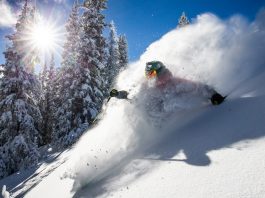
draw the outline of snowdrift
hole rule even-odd
[[[169,101],[167,105],[170,110],[170,114],[162,114],[151,120],[139,102],[115,100],[111,100],[107,107],[104,117],[97,126],[87,131],[75,146],[71,152],[69,160],[35,188],[25,196],[28,197],[41,197],[44,193],[44,189],[56,188],[56,192],[45,192],[45,197],[106,197],[111,196],[111,192],[121,188],[125,190],[129,184],[144,175],[149,175],[156,167],[152,165],[156,160],[181,161],[189,165],[202,167],[211,165],[211,157],[206,154],[213,150],[217,150],[247,139],[256,139],[265,135],[262,129],[262,121],[264,117],[265,102],[265,58],[264,54],[265,48],[265,11],[261,10],[254,22],[250,22],[241,16],[234,16],[225,21],[210,13],[200,15],[188,26],[170,31],[159,40],[150,45],[138,61],[129,65],[128,69],[122,72],[117,80],[117,88],[130,91],[130,98],[142,98],[141,86],[146,80],[144,76],[145,62],[155,60],[162,61],[176,76],[203,83],[213,86],[219,92],[228,96],[227,102],[215,108],[209,104],[194,103],[186,97],[182,99]],[[138,197],[154,197],[155,193],[149,195],[143,191]],[[173,158],[182,152],[185,157],[174,160]],[[137,191],[133,191],[132,195],[126,197],[137,197]],[[181,175],[182,181],[175,181],[180,185],[186,176]],[[168,185],[172,191],[177,193],[175,187]],[[182,193],[180,197],[195,197]],[[174,197],[173,194],[168,193],[166,197]],[[187,171],[182,163],[181,169]],[[186,190],[188,191],[188,185],[184,185]],[[217,188],[217,184],[211,188]],[[253,133],[253,126],[256,127]]]

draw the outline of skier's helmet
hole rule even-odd
[[[118,94],[118,90],[114,89],[113,88],[110,92],[110,96],[113,97],[117,96]]]
[[[146,65],[145,70],[145,74],[147,78],[153,78],[157,76],[165,66],[164,66],[162,62],[158,61],[150,61],[152,62],[147,62]]]

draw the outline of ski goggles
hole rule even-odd
[[[146,71],[145,73],[146,77],[150,79],[156,77],[157,75],[157,74],[156,70],[152,70],[150,71]]]

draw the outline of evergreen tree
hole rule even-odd
[[[82,16],[81,24],[83,32],[85,34],[81,40],[88,38],[93,40],[94,49],[92,49],[88,52],[80,56],[81,57],[86,54],[91,57],[96,57],[87,65],[94,65],[94,70],[97,70],[97,72],[94,72],[94,75],[97,79],[97,86],[100,92],[97,91],[96,97],[99,98],[98,103],[101,108],[101,101],[105,94],[106,97],[108,91],[107,87],[107,83],[105,74],[105,70],[108,59],[107,53],[107,45],[106,40],[103,35],[103,31],[106,26],[105,17],[101,12],[106,9],[106,0],[85,0],[83,8],[86,9]],[[90,55],[92,51],[98,55],[94,56],[88,55],[90,53]],[[79,49],[84,49],[85,45],[81,45]],[[80,61],[81,64],[84,60],[82,57]],[[91,31],[87,28],[91,27]],[[100,91],[103,95],[101,96]]]
[[[62,100],[60,107],[57,112],[59,120],[58,121],[55,130],[55,139],[58,145],[65,146],[73,144],[88,127],[90,123],[97,115],[101,107],[103,100],[104,85],[102,76],[103,64],[105,60],[105,39],[103,36],[103,28],[105,27],[104,18],[101,12],[105,7],[105,0],[92,0],[88,1],[85,1],[82,8],[84,9],[81,17],[79,21],[80,25],[78,42],[77,59],[73,67],[65,66],[74,72],[72,77],[69,72],[65,72],[70,84],[69,87],[65,93],[65,97]],[[63,65],[61,74],[64,74],[65,67]],[[70,16],[69,24],[74,23]],[[71,49],[64,48],[66,51],[70,51],[72,53]],[[72,34],[68,31],[69,36]]]
[[[78,13],[79,7],[75,0],[72,11],[67,22],[66,27],[67,35],[62,57],[62,62],[60,71],[58,73],[55,83],[55,97],[55,104],[57,108],[55,115],[56,120],[55,127],[52,134],[52,141],[54,145],[61,146],[66,146],[74,142],[71,137],[70,132],[75,126],[73,125],[74,115],[72,111],[74,109],[72,101],[73,101],[75,88],[76,87],[72,86],[73,82],[77,76],[78,70],[77,66],[78,60],[78,51],[80,40],[79,33],[80,35],[80,26]]]
[[[49,68],[48,70],[46,61],[45,63],[41,77],[42,91],[42,98],[40,107],[42,116],[42,122],[40,134],[40,145],[45,145],[51,143],[52,134],[54,125],[54,121],[55,115],[54,117],[55,111],[55,78],[55,66],[54,55],[52,54],[50,63]]]
[[[109,89],[114,83],[114,81],[118,74],[120,70],[119,59],[119,48],[117,35],[115,25],[113,21],[111,21],[110,26],[110,31],[108,47],[109,52],[108,57],[107,67],[106,69],[107,83]]]
[[[127,41],[125,35],[120,35],[122,36],[119,36],[118,44],[119,52],[119,66],[121,70],[125,68],[128,64],[128,48]]]
[[[26,34],[27,26],[31,24],[32,17],[32,13],[26,1],[15,27],[15,33],[6,37],[10,40],[10,45],[4,53],[6,61],[4,65],[3,77],[0,80],[0,159],[0,177],[3,177],[20,169],[35,165],[38,161],[39,154],[37,148],[38,135],[41,118],[41,114],[37,105],[38,98],[36,94],[36,90],[39,89],[37,78],[34,74],[30,73],[32,70],[32,63],[26,61],[34,59],[35,53],[27,53],[27,43],[23,38]]]
[[[185,14],[185,12],[182,12],[182,14],[179,19],[178,22],[178,27],[180,28],[185,26],[189,24],[190,23],[188,19]]]
[[[103,64],[105,53],[105,39],[103,36],[103,29],[105,26],[104,17],[101,11],[106,8],[105,3],[106,5],[106,0],[91,0],[85,2],[83,7],[84,11],[81,18],[81,25],[80,40],[78,52],[78,63],[75,72],[76,77],[74,79],[72,85],[74,92],[74,97],[72,101],[73,108],[72,109],[73,118],[72,123],[73,129],[69,134],[74,138],[78,137],[88,126],[98,113],[102,105],[104,97],[103,93],[105,89],[102,76]]]
[[[45,86],[45,84],[47,80],[46,78],[47,78],[48,69],[47,68],[47,63],[45,60],[42,71],[43,72],[39,73],[39,80],[41,85],[42,91]]]
[[[105,26],[104,20],[104,16],[101,12],[106,8],[106,0],[88,0],[90,1],[85,1],[82,7],[83,11],[79,20],[77,4],[75,4],[67,24],[66,27],[68,35],[64,49],[62,67],[59,73],[57,84],[58,92],[58,97],[56,101],[59,107],[56,113],[57,120],[53,135],[54,143],[59,146],[67,146],[73,144],[88,127],[91,122],[96,116],[101,108],[106,90],[102,75],[106,58],[106,44],[105,39],[103,36],[103,30]]]
[[[46,103],[45,99],[46,91],[47,75],[48,73],[47,64],[46,60],[45,60],[42,71],[38,74],[40,75],[38,76],[41,87],[41,93],[39,103],[39,107],[42,117],[43,118],[43,116],[46,112]],[[39,145],[44,145],[44,144],[43,135],[44,137],[43,130],[43,121],[44,120],[42,119],[39,136]]]
[[[105,17],[102,13],[102,11],[106,9],[106,1],[108,0],[85,0],[83,8],[85,9],[85,12],[82,17],[83,25],[82,23],[83,28],[86,26],[85,30],[89,27],[93,28],[92,34],[94,34],[93,39],[95,43],[95,47],[99,54],[97,58],[99,62],[98,65],[99,63],[100,70],[105,66],[101,65],[105,60],[106,58],[106,40],[103,36],[103,31],[106,26],[106,25],[105,21],[104,23]],[[86,18],[88,17],[92,17],[90,19]]]

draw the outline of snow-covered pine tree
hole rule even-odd
[[[118,40],[119,56],[119,64],[120,70],[121,70],[125,69],[128,64],[128,48],[127,41],[125,35],[121,35],[121,37],[120,35]]]
[[[105,73],[106,73],[108,89],[113,86],[115,78],[116,78],[120,70],[119,59],[119,50],[118,39],[114,22],[112,21],[111,20],[110,27],[110,31],[108,45],[108,57],[107,66],[105,69]]]
[[[37,103],[38,99],[35,93],[37,89],[38,83],[36,76],[30,72],[32,67],[32,63],[24,61],[35,59],[27,51],[27,42],[23,38],[26,34],[27,26],[31,24],[31,12],[26,0],[23,8],[15,27],[15,33],[6,37],[10,40],[10,44],[4,53],[6,61],[4,68],[3,76],[0,80],[1,81],[0,86],[0,177],[4,177],[17,171],[22,168],[26,168],[34,165],[38,162],[39,154],[37,148],[37,141],[41,119],[41,115]]]
[[[28,50],[22,49],[20,50],[23,51],[24,55],[24,60],[26,64],[27,62],[26,69],[29,73],[34,73],[34,69],[37,62],[39,62],[39,51],[35,48],[30,45],[32,45],[32,41],[29,41],[32,39],[30,35],[32,30],[31,31],[31,27],[33,27],[38,23],[39,17],[38,19],[39,14],[36,10],[36,8],[31,6],[30,7],[29,14],[28,18],[29,18],[27,26],[28,26],[27,29],[26,34],[22,37],[24,37],[27,49]]]
[[[180,28],[185,26],[189,24],[190,23],[188,19],[185,14],[185,12],[182,12],[182,14],[179,19],[178,22],[178,27]]]
[[[47,64],[46,60],[45,60],[42,71],[39,73],[39,79],[42,89],[45,87],[45,84],[47,80],[46,81],[48,71]]]
[[[105,3],[106,5],[106,0],[92,0],[88,1],[85,1],[83,9],[85,9],[81,17],[80,24],[81,22],[80,40],[78,52],[78,61],[79,61],[75,70],[75,77],[73,82],[71,86],[74,91],[74,97],[72,101],[72,123],[73,128],[68,135],[68,139],[75,139],[80,136],[97,115],[102,105],[104,97],[103,93],[105,90],[102,74],[104,57],[105,49],[105,39],[103,36],[103,29],[105,26],[104,17],[101,11],[106,8]]]
[[[103,95],[102,97],[97,94],[100,99],[100,100],[109,93],[108,92],[105,72],[105,67],[107,63],[108,58],[107,53],[107,46],[106,39],[103,35],[103,31],[106,26],[107,26],[105,22],[105,16],[101,12],[107,8],[106,4],[107,0],[85,0],[84,2],[84,6],[90,14],[86,14],[84,13],[82,19],[86,16],[91,16],[91,19],[85,21],[89,22],[85,26],[90,27],[88,26],[93,27],[93,31],[95,31],[96,35],[90,33],[95,43],[95,48],[98,54],[97,58],[95,58],[99,61],[96,63],[98,72],[98,81],[99,81],[98,85],[97,85],[100,91]],[[101,102],[99,102],[99,106],[101,107]]]
[[[39,103],[39,107],[42,117],[41,125],[40,129],[39,138],[39,144],[40,146],[44,145],[44,141],[43,138],[44,134],[43,125],[44,125],[43,120],[43,116],[46,112],[46,101],[45,97],[46,93],[46,87],[48,72],[47,64],[46,59],[43,65],[42,70],[39,74],[39,76],[38,76],[41,87],[41,93]]]
[[[100,70],[105,66],[101,65],[106,59],[106,40],[103,35],[103,31],[106,26],[105,20],[105,16],[101,12],[107,8],[106,4],[107,0],[85,0],[84,3],[84,8],[86,8],[92,18],[90,19],[89,25],[91,28],[92,26],[95,31],[96,35],[92,36],[95,41],[95,45],[96,49],[99,53],[99,58],[98,56],[99,64],[99,68]],[[82,18],[83,18],[90,15],[88,13],[86,14],[84,13]]]
[[[106,92],[101,74],[104,67],[102,63],[105,61],[105,39],[103,36],[103,30],[105,26],[104,19],[104,15],[100,12],[106,8],[106,0],[91,0],[89,1],[85,1],[82,7],[84,10],[80,20],[78,18],[78,11],[77,4],[75,4],[66,27],[68,34],[66,43],[64,49],[62,67],[59,73],[58,81],[57,85],[58,89],[58,96],[57,103],[59,107],[56,113],[56,126],[53,134],[54,142],[59,146],[67,146],[73,144],[88,127],[90,123],[96,116],[102,105],[104,91]]]
[[[52,134],[54,125],[55,111],[55,95],[56,97],[55,90],[55,63],[54,56],[52,53],[49,66],[49,70],[47,67],[47,63],[45,62],[42,73],[41,77],[42,91],[42,98],[40,106],[40,108],[42,116],[42,121],[40,133],[40,145],[45,145],[51,143]]]
[[[73,123],[74,118],[73,109],[74,109],[72,101],[73,101],[75,88],[76,87],[72,86],[73,82],[77,77],[76,73],[79,73],[77,65],[78,63],[78,51],[80,40],[79,33],[80,35],[80,27],[79,18],[78,14],[79,8],[77,1],[75,1],[70,15],[66,25],[66,29],[67,33],[66,39],[62,56],[62,60],[61,67],[57,75],[55,83],[56,97],[54,101],[57,108],[55,115],[55,127],[52,134],[52,141],[54,145],[58,147],[70,145],[74,142],[69,135],[72,129],[76,127]]]

